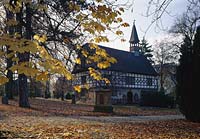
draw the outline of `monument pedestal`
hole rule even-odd
[[[107,112],[111,113],[113,112],[113,108],[111,104],[111,98],[112,92],[108,89],[97,89],[99,90],[95,90],[95,102],[94,111],[97,112]]]

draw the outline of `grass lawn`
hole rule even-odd
[[[146,122],[115,122],[115,121],[107,123],[98,121],[88,120],[79,119],[80,116],[115,116],[138,115],[158,115],[175,114],[179,114],[177,110],[171,109],[142,108],[134,106],[114,106],[114,114],[97,113],[93,112],[93,108],[92,106],[76,104],[76,105],[69,104],[69,102],[54,101],[50,100],[38,99],[31,99],[30,101],[32,108],[30,109],[19,108],[17,105],[17,101],[11,101],[9,106],[0,104],[0,139],[14,139],[12,138],[27,139],[31,138],[36,139],[74,139],[126,139],[151,139],[164,139],[162,138],[171,139],[200,139],[200,124],[196,123],[189,122],[185,120],[152,121]]]

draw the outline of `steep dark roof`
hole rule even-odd
[[[134,73],[150,75],[157,75],[157,73],[154,69],[150,63],[146,58],[145,56],[141,54],[138,56],[137,57],[134,53],[120,50],[115,49],[106,47],[104,46],[99,46],[100,48],[105,49],[108,54],[113,57],[117,59],[117,63],[111,65],[107,70],[117,71],[121,72]],[[83,68],[81,71],[81,68],[77,66],[75,66],[74,74],[75,73],[85,70]],[[89,67],[89,65],[85,67]],[[88,44],[84,45],[87,46]]]
[[[102,48],[106,50],[108,54],[117,59],[117,63],[111,65],[111,67],[107,68],[110,70],[123,72],[134,73],[144,74],[153,75],[157,75],[157,73],[152,66],[145,56],[141,54],[138,56],[137,57],[134,53],[120,50],[115,49],[102,46],[99,46]]]
[[[139,40],[136,28],[135,23],[133,25],[131,36],[129,41],[131,44],[135,44],[139,43]]]

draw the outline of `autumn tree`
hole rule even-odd
[[[8,97],[8,99],[13,99],[13,90],[14,92],[13,88],[14,90],[13,81],[13,74],[11,70],[9,69],[13,64],[12,57],[7,57],[6,60],[6,66],[7,64],[6,68],[7,72],[6,77],[10,80],[6,83],[5,88],[6,97]],[[5,8],[6,13],[7,25],[5,29],[6,29],[5,32],[6,30],[9,35],[13,35],[14,31],[14,28],[12,24],[9,25],[9,21],[10,23],[13,19],[14,21],[14,14],[7,9]],[[8,46],[6,47],[7,55],[8,55],[12,53],[13,52],[8,49],[10,47]]]
[[[15,32],[13,36],[3,33],[0,38],[1,40],[1,46],[9,45],[9,50],[13,51],[13,60],[15,64],[9,69],[13,71],[17,71],[19,75],[20,91],[19,95],[20,99],[19,105],[22,107],[29,107],[27,83],[27,77],[29,76],[43,81],[48,79],[48,75],[57,73],[63,76],[68,80],[72,79],[71,69],[75,63],[80,63],[78,58],[76,60],[76,51],[81,52],[82,55],[88,59],[88,61],[96,63],[100,68],[106,68],[110,66],[110,63],[116,62],[115,58],[110,57],[96,45],[92,45],[89,47],[97,52],[94,56],[88,57],[88,52],[81,46],[88,35],[91,38],[86,41],[97,43],[104,41],[110,41],[103,32],[113,30],[113,28],[125,27],[129,25],[123,22],[122,18],[119,17],[124,10],[120,7],[115,5],[111,2],[103,1],[98,0],[94,2],[78,0],[70,1],[60,1],[62,0],[52,1],[47,0],[41,1],[25,1],[15,0],[17,1],[10,0],[8,4],[5,0],[4,5],[14,14],[16,26]],[[93,78],[100,80],[105,79],[99,77],[96,73],[95,69],[90,68],[89,70]],[[1,76],[2,83],[8,81],[8,80],[5,76]],[[120,30],[116,30],[116,34],[119,35]]]

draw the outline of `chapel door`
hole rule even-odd
[[[132,104],[133,102],[133,96],[132,92],[129,91],[127,94],[127,102],[128,104]]]
[[[99,97],[100,101],[100,104],[104,104],[104,95],[102,94],[99,95],[100,99]]]

